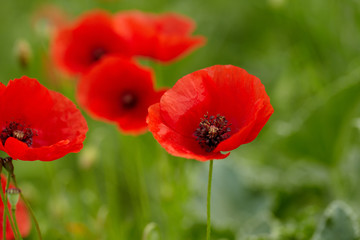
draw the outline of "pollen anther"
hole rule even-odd
[[[34,131],[30,128],[25,126],[25,125],[15,121],[11,121],[1,132],[0,135],[0,139],[3,145],[5,144],[6,140],[10,137],[16,138],[17,139],[25,143],[30,147],[32,145],[33,141]]]
[[[23,131],[19,130],[14,130],[13,133],[14,137],[20,140],[24,140],[23,139],[25,135],[25,133]]]
[[[202,148],[204,148],[208,153],[215,149],[220,142],[230,137],[229,133],[231,130],[230,126],[232,126],[228,122],[225,117],[219,114],[215,117],[213,115],[209,117],[206,113],[199,123],[199,127],[195,130],[194,135]]]

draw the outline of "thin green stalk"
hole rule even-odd
[[[208,187],[207,194],[207,230],[206,239],[209,240],[210,240],[211,230],[211,212],[210,208],[211,192],[212,175],[213,167],[213,160],[210,160],[209,167]]]
[[[137,173],[138,182],[139,186],[138,188],[139,192],[139,198],[142,210],[142,216],[145,221],[148,221],[149,217],[149,209],[150,209],[149,205],[149,201],[145,180],[145,176],[144,172],[142,159],[141,150],[140,150],[135,157],[135,165]],[[139,143],[141,139],[137,139],[138,149],[142,149]]]
[[[4,207],[7,206],[7,199],[6,192],[4,196],[4,194],[2,190],[0,192],[2,201],[4,204],[3,221],[3,239],[6,239],[6,217],[10,215],[8,207]],[[12,220],[10,216],[9,218],[10,226],[11,226],[15,239],[17,239],[17,237],[13,221]],[[10,184],[9,177],[10,179],[10,174],[9,173],[7,184],[5,190],[9,188],[9,182]]]
[[[20,192],[20,196],[29,211],[36,228],[37,233],[39,240],[42,240],[42,237],[39,225],[37,221],[34,213],[30,205],[22,193],[23,192]],[[15,175],[12,175],[13,181],[16,188],[19,188],[16,181]]]
[[[17,230],[18,239],[23,240],[23,239],[20,233],[16,218],[16,208],[14,207],[12,207],[12,214],[13,220],[15,224],[16,232]]]

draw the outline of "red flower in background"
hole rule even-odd
[[[30,232],[31,228],[31,225],[30,218],[24,203],[20,200],[19,201],[16,206],[16,217],[18,224],[20,233],[23,237],[27,236]],[[6,239],[15,239],[10,224],[9,220],[7,218],[6,229]],[[1,174],[1,180],[2,190],[5,194],[6,181],[7,182],[5,177]],[[0,197],[0,215],[3,216],[4,209],[4,205]],[[3,231],[3,219],[1,216],[0,225],[0,232],[2,233]],[[9,212],[11,212],[11,207],[9,202],[8,204]],[[11,184],[10,183],[9,188],[13,188],[15,187]],[[1,233],[1,235],[0,239],[3,239]]]
[[[172,61],[180,57],[205,44],[205,38],[201,36],[191,36],[195,26],[194,22],[190,19],[184,16],[174,13],[166,13],[161,15],[157,15],[149,13],[145,13],[138,11],[130,11],[126,12],[121,12],[115,15],[114,18],[117,30],[120,35],[128,38],[131,44],[131,48],[134,55],[139,55],[152,58],[164,62]]]
[[[5,152],[14,159],[26,160],[33,161],[31,160],[51,161],[62,157],[71,152],[79,152],[82,148],[86,133],[88,129],[86,122],[80,112],[72,102],[61,94],[47,89],[36,81],[25,76],[24,77],[10,81],[7,86],[0,83],[0,150]]]
[[[116,54],[129,55],[128,44],[120,35],[116,33],[112,19],[110,15],[103,11],[94,11],[84,15],[76,22],[72,25],[62,29],[56,34],[52,43],[52,56],[56,64],[62,69],[71,74],[82,73],[87,71],[101,58],[105,55],[112,54]]]
[[[217,65],[190,74],[180,79],[173,88],[169,90],[161,97],[160,102],[150,107],[148,119],[149,129],[153,134],[156,140],[172,155],[204,161],[214,159],[221,159],[227,157],[229,153],[222,155],[221,151],[229,151],[254,140],[273,112],[269,97],[259,79],[240,68],[231,65],[223,66]]]
[[[139,66],[133,62],[119,57],[106,57],[99,62],[91,71],[82,77],[78,85],[77,98],[79,103],[92,115],[100,119],[115,122],[123,132],[131,134],[138,134],[143,132],[147,129],[146,119],[148,107],[159,100],[164,91],[155,91],[152,73],[150,69],[144,68]]]

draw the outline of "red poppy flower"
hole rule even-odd
[[[180,79],[173,88],[167,91],[161,98],[159,103],[152,105],[149,109],[148,121],[149,129],[153,134],[156,140],[172,155],[204,161],[214,159],[224,159],[229,153],[223,154],[222,151],[229,151],[254,140],[273,112],[272,106],[263,86],[258,78],[249,74],[245,70],[231,65],[223,66],[217,65],[190,74]]]
[[[88,73],[82,77],[78,85],[77,98],[80,104],[92,115],[100,119],[115,122],[124,133],[137,134],[144,132],[147,126],[146,122],[147,110],[149,106],[159,100],[164,91],[155,91],[153,84],[153,76],[151,70],[137,65],[133,62],[119,57],[106,57]]]
[[[33,161],[31,160],[51,161],[62,157],[71,152],[79,152],[82,148],[86,133],[88,129],[86,122],[80,112],[72,102],[61,94],[47,89],[36,81],[25,76],[24,77],[10,81],[7,86],[0,83],[0,150],[5,152],[14,159],[26,160]]]
[[[190,19],[181,15],[173,13],[166,13],[161,15],[157,15],[149,13],[145,13],[138,11],[129,11],[127,12],[121,12],[114,16],[116,27],[120,35],[127,36],[132,47],[133,54],[153,58],[162,62],[166,62],[174,60],[205,44],[205,38],[201,36],[191,36],[195,26],[194,22]]]
[[[23,237],[27,236],[30,232],[31,228],[31,224],[29,214],[27,211],[25,204],[20,199],[16,206],[16,218],[21,236]],[[6,239],[14,239],[14,235],[11,228],[9,220],[7,218],[6,229]],[[1,180],[2,190],[5,195],[6,179],[3,174],[2,176],[1,174]],[[0,216],[2,216],[3,216],[4,209],[4,205],[0,197]],[[0,224],[0,232],[1,234],[0,239],[4,239],[2,238],[3,226],[3,218],[1,217]],[[8,203],[9,213],[11,208],[10,203]],[[11,184],[10,184],[9,188],[13,188],[15,187]]]
[[[102,11],[94,11],[84,15],[76,22],[72,25],[59,31],[56,35],[52,43],[52,55],[56,64],[64,70],[70,73],[84,73],[100,59],[105,55],[110,54],[116,54],[129,55],[128,43],[116,33],[111,16]]]

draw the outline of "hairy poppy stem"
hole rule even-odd
[[[16,231],[18,236],[18,239],[23,240],[23,239],[20,233],[16,218],[16,208],[13,208],[12,206],[12,214],[13,220],[15,224]]]
[[[39,240],[42,240],[42,237],[39,225],[34,213],[30,205],[22,193],[23,192],[20,192],[20,196],[29,211],[35,225],[37,233]],[[13,174],[12,176],[13,182],[16,188],[19,188],[16,181],[15,175]]]
[[[7,198],[6,191],[4,196],[4,194],[2,190],[2,188],[0,192],[2,201],[4,204],[3,221],[3,239],[6,239],[6,217],[9,216],[9,221],[14,235],[15,239],[18,239],[14,224],[11,217],[10,218],[10,213],[8,208],[7,205]],[[7,183],[5,189],[5,191],[9,188],[10,179],[10,175],[9,173]]]
[[[207,227],[206,240],[210,240],[211,230],[211,211],[210,207],[211,193],[212,173],[213,169],[213,160],[210,160],[209,167],[208,187],[207,194]]]

